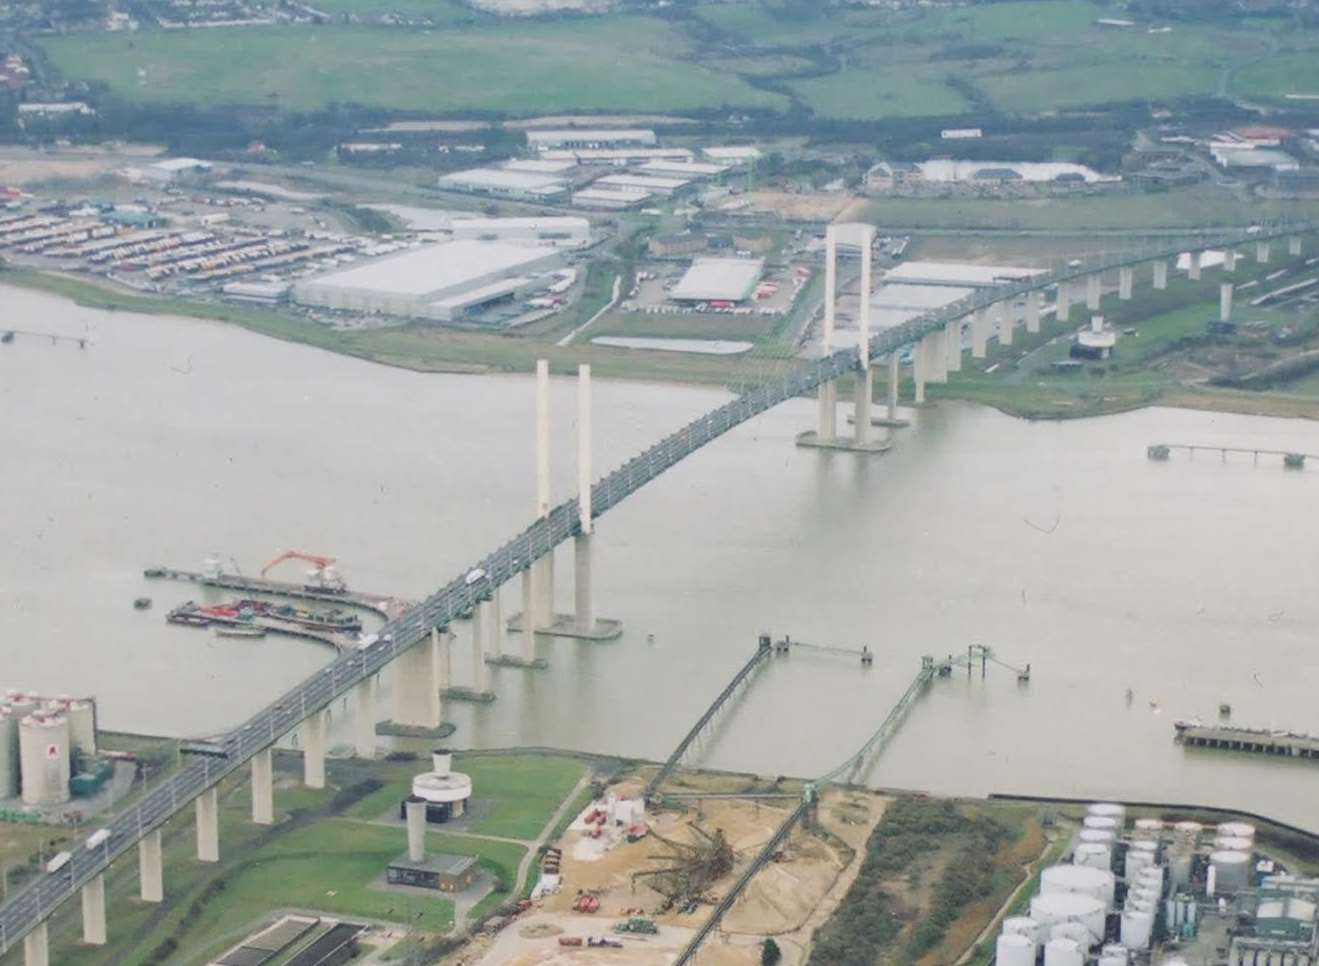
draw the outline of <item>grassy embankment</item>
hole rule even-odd
[[[164,828],[166,902],[157,908],[137,902],[137,865],[131,853],[113,865],[107,876],[110,946],[96,950],[81,946],[78,903],[66,903],[50,921],[54,961],[72,966],[96,964],[202,963],[239,939],[275,910],[294,909],[403,924],[433,936],[453,927],[454,904],[447,897],[410,897],[378,887],[386,864],[404,850],[402,828],[384,824],[419,766],[417,762],[330,762],[330,788],[315,792],[298,785],[299,757],[277,755],[276,825],[266,828],[251,824],[249,785],[243,773],[221,784],[221,862],[211,866],[195,861],[192,811],[186,808]],[[483,915],[511,897],[518,863],[585,770],[583,762],[568,757],[460,756],[460,767],[474,778],[478,819],[458,833],[430,832],[427,849],[476,856],[501,889],[474,910]],[[21,952],[0,960],[6,966],[20,962]]]
[[[432,17],[436,28],[422,31],[342,22],[321,27],[277,26],[244,28],[242,58],[232,57],[233,30],[58,36],[40,41],[56,66],[69,78],[104,82],[124,98],[150,102],[189,100],[204,104],[248,104],[307,110],[338,102],[429,112],[488,111],[517,115],[570,110],[680,111],[804,107],[822,117],[869,120],[909,116],[1039,112],[1127,101],[1160,101],[1215,93],[1224,72],[1241,67],[1240,90],[1249,96],[1274,99],[1315,86],[1319,31],[1290,30],[1282,36],[1271,21],[1209,26],[1181,23],[1166,34],[1098,27],[1097,18],[1122,15],[1122,8],[1076,0],[1019,0],[989,5],[914,11],[788,7],[774,0],[748,4],[697,3],[684,18],[619,13],[568,20],[501,21],[466,10],[452,0],[329,0],[330,13],[371,17],[389,11]],[[1282,55],[1263,59],[1280,42]]]

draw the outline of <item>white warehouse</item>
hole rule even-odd
[[[328,273],[296,284],[292,294],[297,303],[340,310],[446,321],[458,319],[481,306],[521,294],[539,285],[533,274],[546,272],[560,265],[560,256],[555,249],[476,240],[454,240],[389,256],[370,263]]]
[[[575,216],[554,217],[524,217],[455,219],[451,224],[452,237],[459,240],[468,239],[505,242],[513,244],[559,247],[580,247],[590,244],[590,222],[586,218]]]
[[[642,147],[654,146],[657,142],[655,131],[647,129],[565,129],[561,130],[529,130],[526,135],[529,147],[538,150],[573,148],[598,149],[603,148]]]

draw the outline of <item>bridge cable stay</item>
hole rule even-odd
[[[77,849],[73,860],[57,872],[38,875],[0,902],[0,955],[8,951],[80,887],[102,873],[118,857],[209,788],[305,720],[387,666],[399,654],[455,620],[469,615],[482,597],[511,580],[580,530],[576,498],[563,502],[474,565],[487,571],[486,584],[475,589],[464,581],[472,565],[410,610],[386,622],[375,642],[339,657],[225,735],[226,759],[205,757],[174,771],[104,826],[109,833],[98,850]],[[806,364],[739,395],[660,440],[594,484],[590,496],[595,518],[695,451],[774,406],[809,393],[860,366],[859,349],[850,347]],[[878,358],[913,343],[980,308],[1098,272],[1191,251],[1260,242],[1319,231],[1319,222],[1265,223],[1232,231],[1208,229],[1131,253],[1087,259],[1085,263],[982,289],[957,301],[873,334],[870,341],[870,358]]]

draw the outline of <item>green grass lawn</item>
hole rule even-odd
[[[823,116],[869,120],[888,117],[948,115],[968,112],[972,107],[960,94],[946,83],[947,78],[958,66],[954,64],[917,65],[891,63],[872,66],[861,65],[822,77],[790,82],[789,86],[818,114]]]
[[[373,17],[391,14],[397,14],[412,17],[427,17],[437,25],[446,25],[479,20],[480,14],[456,0],[316,0],[314,5],[317,10],[334,15],[356,15],[360,17]]]
[[[103,81],[128,98],[147,101],[193,101],[206,104],[269,105],[305,110],[338,101],[439,113],[474,109],[523,114],[572,109],[680,110],[718,106],[779,107],[785,103],[781,96],[756,90],[735,75],[680,61],[687,45],[674,30],[661,20],[621,16],[570,21],[472,27],[424,32],[364,26],[246,28],[242,32],[241,57],[235,57],[235,30],[73,35],[50,38],[44,48],[65,76]]]
[[[1234,79],[1233,92],[1242,96],[1280,100],[1288,93],[1319,95],[1319,50],[1309,49],[1270,57],[1242,69]],[[1306,35],[1306,41],[1316,42]],[[1302,107],[1307,102],[1298,102]]]

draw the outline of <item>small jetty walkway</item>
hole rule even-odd
[[[150,567],[143,572],[146,578],[178,580],[247,593],[261,593],[350,606],[371,611],[389,620],[394,620],[415,606],[415,602],[390,596],[345,589],[339,590],[332,588],[230,574],[207,574],[164,567]]]

